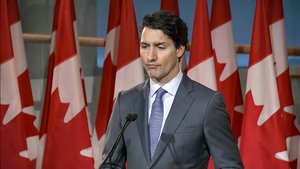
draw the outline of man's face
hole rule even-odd
[[[172,40],[160,30],[156,29],[152,29],[147,27],[145,27],[142,32],[141,36],[140,45],[140,54],[142,58],[143,65],[149,76],[153,80],[159,84],[163,85],[169,82],[171,79],[175,77],[180,70],[179,63],[178,59],[183,55],[184,49],[181,45],[177,50]]]

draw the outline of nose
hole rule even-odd
[[[150,61],[156,60],[157,58],[157,53],[154,47],[151,47],[148,52],[147,59]]]

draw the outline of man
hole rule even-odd
[[[126,164],[128,169],[202,169],[207,168],[209,158],[211,154],[214,161],[215,168],[239,168],[243,168],[238,149],[232,134],[229,117],[226,111],[222,95],[190,79],[184,74],[180,70],[179,62],[184,53],[187,42],[187,28],[185,23],[177,16],[165,11],[160,11],[143,17],[140,41],[140,53],[144,67],[150,79],[143,83],[127,91],[121,92],[116,99],[112,115],[109,123],[103,157],[106,157],[126,120],[127,114],[137,114],[137,119],[130,124],[128,126],[121,138],[112,157],[106,160],[102,168],[125,168]]]

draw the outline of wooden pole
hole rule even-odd
[[[104,47],[105,45],[105,38],[97,37],[79,37],[79,41],[80,45],[87,46],[93,46]],[[23,33],[24,40],[27,42],[42,43],[50,43],[51,38],[50,35],[40,34],[35,34]],[[250,45],[245,45],[237,44],[239,45],[235,45],[236,51],[237,53],[242,54],[249,54],[250,50]],[[300,56],[300,47],[288,47],[287,50],[289,56]],[[190,44],[188,44],[187,49],[189,52],[190,48]]]
[[[50,35],[40,34],[35,34],[23,33],[23,37],[26,42],[43,43],[49,43],[51,42],[51,38]],[[87,46],[95,46],[104,47],[105,45],[105,38],[91,37],[79,37],[79,41],[80,45]]]

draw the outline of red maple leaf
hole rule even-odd
[[[35,168],[35,161],[31,161],[27,158],[22,157],[19,153],[23,151],[28,150],[26,140],[27,137],[35,135],[37,131],[33,124],[35,117],[22,112],[20,113],[8,123],[4,125],[2,122],[9,106],[10,105],[0,105],[1,127],[1,133],[0,137],[1,143],[0,142],[1,148],[1,162],[0,160],[1,168],[14,168],[31,169]]]
[[[257,122],[262,110],[263,106],[257,106],[254,104],[253,97],[250,90],[246,95],[245,111],[244,116],[242,136],[241,151],[243,161],[245,168],[256,169],[275,169],[273,168],[288,169],[289,167],[289,163],[285,161],[275,158],[275,154],[279,152],[286,151],[285,142],[282,125],[280,124],[281,116],[280,111],[278,111],[274,114],[264,123],[260,126],[258,126]]]
[[[292,136],[298,135],[300,134],[294,123],[297,120],[295,115],[288,113],[283,110],[283,108],[281,108],[280,111],[282,112],[284,125],[282,126],[285,126],[286,133],[287,137]]]
[[[43,169],[57,169],[76,168],[80,169],[85,168],[93,168],[93,159],[80,155],[80,151],[86,148],[91,147],[86,114],[84,107],[81,112],[76,115],[73,119],[66,123],[64,122],[64,118],[67,110],[69,106],[69,103],[62,103],[60,99],[58,89],[56,89],[51,96],[50,107],[48,118],[47,134],[44,154],[43,165]]]
[[[283,116],[284,125],[286,128],[285,130],[287,134],[287,137],[291,136],[298,135],[300,134],[298,130],[295,126],[294,121],[296,120],[296,116],[295,114],[291,114],[287,112],[286,112],[282,109],[286,106],[292,106],[294,103],[292,95],[291,81],[290,80],[289,73],[289,69],[286,69],[282,74],[278,76],[276,80],[277,80],[279,96],[280,100],[281,107],[281,111]]]

